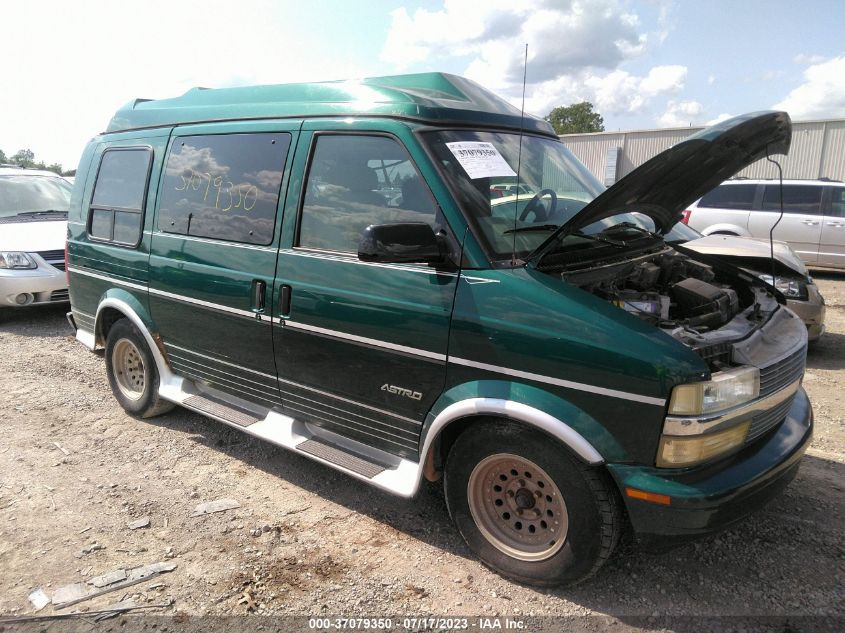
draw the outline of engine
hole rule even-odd
[[[734,289],[727,284],[719,282],[713,268],[668,248],[662,253],[624,262],[591,268],[563,274],[564,279],[659,327],[671,329],[679,327],[699,332],[717,329],[727,323],[742,310],[740,297]]]

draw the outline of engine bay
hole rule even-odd
[[[742,278],[692,258],[673,248],[666,247],[662,250],[622,261],[602,262],[592,266],[580,265],[577,270],[565,270],[560,273],[564,280],[609,302],[621,309],[658,327],[698,352],[714,368],[723,367],[730,359],[730,343],[744,338],[767,321],[777,309],[778,301],[762,287],[750,284],[750,278]]]

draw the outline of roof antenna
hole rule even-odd
[[[782,219],[784,214],[783,195],[783,174],[781,165],[777,161],[770,158],[767,145],[766,152],[766,160],[772,163],[777,167],[779,175],[779,191],[780,213],[778,219],[772,226],[769,233],[770,243],[771,275],[772,276],[771,285],[775,288],[775,279],[776,265],[774,256],[773,235],[775,229]]]
[[[526,89],[527,65],[528,43],[525,43],[524,64],[520,126],[517,172],[516,193],[516,199],[514,203],[514,212],[512,248],[512,256],[511,265],[515,267],[517,263],[515,252],[516,251],[517,219],[519,212],[519,206],[521,163],[521,152],[524,128],[525,95]]]

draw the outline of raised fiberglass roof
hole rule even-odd
[[[292,118],[318,116],[391,116],[444,124],[469,124],[513,128],[554,135],[552,127],[545,120],[526,114],[523,118],[519,109],[475,82],[459,76],[442,73],[414,74],[368,78],[356,80],[211,89],[195,88],[177,98],[154,100],[136,99],[117,111],[107,129],[106,133],[197,122],[271,118]]]

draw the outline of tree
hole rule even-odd
[[[603,117],[598,113],[593,111],[593,106],[590,102],[585,101],[569,106],[560,106],[553,109],[545,118],[553,127],[557,134],[565,134],[599,132],[604,131]]]
[[[11,162],[12,162],[22,167],[29,167],[33,166],[35,162],[34,160],[35,156],[33,151],[29,149],[21,149],[16,154],[11,157]]]
[[[2,164],[7,163],[8,159],[4,152],[0,148],[0,164]]]

